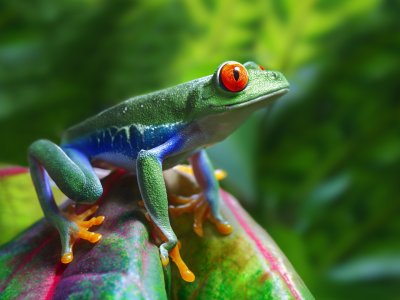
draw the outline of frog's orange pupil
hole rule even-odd
[[[266,69],[261,65],[259,65],[259,68],[264,71]]]
[[[243,90],[247,86],[248,80],[248,75],[247,71],[244,66],[238,63],[234,62],[228,62],[221,68],[220,75],[220,81],[224,88],[232,92],[238,92]]]

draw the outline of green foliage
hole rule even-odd
[[[33,193],[35,193],[34,188],[31,182],[29,174],[22,174],[24,175],[13,176],[2,178],[0,176],[0,226],[2,234],[0,236],[0,245],[8,241],[20,232],[44,215],[41,212],[40,206],[38,201],[35,203],[31,201]]]
[[[320,37],[315,41],[321,46],[320,53],[315,58],[314,65],[303,71],[305,76],[312,82],[304,94],[292,95],[287,106],[277,111],[274,119],[261,129],[269,134],[260,135],[263,154],[258,166],[260,197],[265,198],[259,220],[268,228],[279,226],[289,227],[300,235],[307,248],[307,258],[294,254],[288,255],[295,265],[298,260],[309,259],[308,268],[326,280],[341,282],[343,290],[347,282],[357,283],[370,282],[362,291],[345,290],[328,291],[332,298],[379,297],[382,282],[392,282],[394,288],[398,283],[400,273],[397,269],[399,248],[397,217],[400,211],[397,173],[400,166],[399,123],[398,84],[395,78],[399,78],[400,62],[397,58],[399,49],[400,37],[392,34],[390,29],[399,25],[394,4],[384,3],[361,16],[357,15],[337,25],[325,36]],[[295,84],[306,80],[294,78]],[[278,245],[281,239],[277,236]]]
[[[258,114],[233,136],[211,150],[215,165],[227,169],[229,174],[226,186],[246,202],[247,206],[274,237],[317,298],[330,299],[392,298],[400,292],[398,263],[400,224],[397,218],[400,211],[399,202],[398,173],[400,162],[398,81],[400,66],[399,5],[394,1],[263,0],[181,1],[72,1],[9,1],[0,3],[0,135],[3,145],[0,149],[0,160],[25,164],[25,149],[35,138],[44,137],[57,141],[63,129],[124,98],[165,87],[211,73],[224,60],[232,59],[240,61],[253,60],[268,68],[284,71],[291,83],[291,93],[266,112]]]
[[[33,195],[35,195],[35,190],[28,172],[23,174],[1,177],[0,175],[0,228],[1,232],[0,237],[0,245],[7,242],[38,220],[43,217],[39,202],[37,201],[32,201]],[[60,191],[55,186],[53,189],[54,196],[57,202],[61,203],[65,198]]]

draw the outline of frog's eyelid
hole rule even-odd
[[[246,69],[252,69],[259,70],[260,68],[260,66],[256,63],[252,61],[249,61],[243,64],[244,65]]]

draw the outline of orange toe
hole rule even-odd
[[[99,241],[102,237],[102,235],[97,233],[91,232],[90,232],[86,229],[85,228],[81,228],[78,234],[78,237],[82,239],[84,239],[92,243],[95,243]]]
[[[61,262],[64,264],[70,264],[68,263],[72,262],[73,258],[73,253],[71,252],[67,253],[65,253],[61,258]]]
[[[195,276],[193,272],[191,272],[180,256],[179,246],[177,245],[171,250],[169,254],[171,258],[178,268],[182,279],[188,282],[192,282],[195,280]]]
[[[100,216],[96,217],[94,221],[94,225],[99,225],[103,223],[105,219],[105,216]]]
[[[217,223],[216,225],[217,229],[219,232],[220,233],[224,235],[228,235],[232,233],[233,229],[231,225],[227,223]]]
[[[65,214],[70,221],[75,223],[78,228],[78,231],[74,231],[70,233],[70,248],[72,249],[77,238],[80,238],[88,241],[92,243],[96,243],[102,238],[101,234],[88,231],[93,226],[102,224],[106,217],[102,216],[93,217],[88,220],[84,220],[94,214],[97,210],[99,206],[95,205],[85,211],[79,215],[75,213],[74,206],[69,206]],[[73,259],[73,253],[69,252],[62,255],[61,260],[62,263],[66,264],[70,263]]]

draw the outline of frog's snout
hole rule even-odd
[[[271,78],[272,79],[274,80],[278,79],[279,76],[277,72],[271,71],[269,75]]]
[[[276,84],[277,84],[282,88],[289,88],[289,83],[283,74],[279,72],[275,71],[270,71],[268,72],[267,73],[268,79]]]
[[[266,75],[270,78],[268,79],[279,81],[286,81],[286,79],[283,75],[283,74],[277,71],[270,71],[266,73],[268,74]]]

